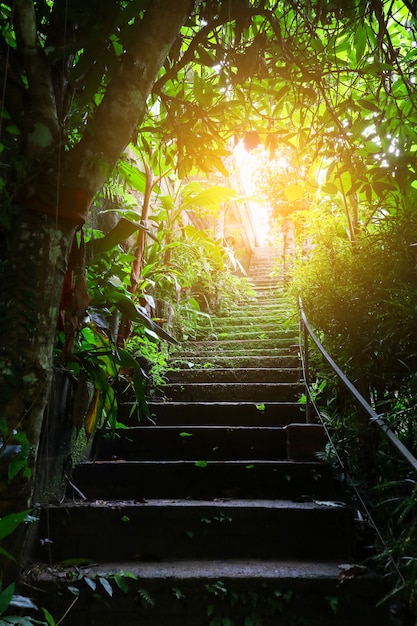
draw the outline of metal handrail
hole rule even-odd
[[[308,378],[308,336],[310,336],[314,343],[325,359],[342,382],[369,416],[372,424],[376,424],[385,435],[391,444],[402,457],[406,460],[416,474],[417,472],[417,460],[404,444],[400,441],[381,416],[379,416],[338,366],[322,345],[312,329],[307,319],[303,306],[301,297],[299,297],[299,304],[300,316],[304,329],[304,352],[307,369],[307,376]],[[308,386],[309,382],[307,378],[306,385]]]

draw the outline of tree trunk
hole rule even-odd
[[[1,281],[0,311],[2,322],[0,329],[0,414],[3,420],[4,444],[13,443],[13,432],[25,433],[28,445],[27,464],[31,471],[31,478],[25,478],[22,470],[9,482],[7,473],[9,463],[3,462],[0,466],[0,516],[30,508],[36,476],[35,468],[43,417],[50,389],[52,369],[54,341],[61,291],[66,268],[66,260],[74,233],[74,227],[58,227],[54,217],[23,212],[14,232],[14,238],[7,266]],[[18,534],[13,534],[9,552],[18,552],[14,539],[18,540]]]
[[[51,387],[54,341],[60,298],[69,253],[76,227],[85,220],[91,201],[110,173],[144,115],[148,98],[160,70],[181,28],[194,9],[195,0],[178,0],[174,3],[163,0],[152,0],[142,20],[138,20],[136,31],[129,48],[123,56],[103,99],[90,121],[82,139],[77,146],[57,160],[58,146],[35,144],[27,156],[33,158],[37,177],[31,173],[26,184],[22,185],[19,196],[20,210],[8,259],[0,277],[0,434],[4,441],[0,445],[2,452],[8,442],[12,443],[14,430],[26,434],[29,449],[26,461],[33,474],[25,479],[21,472],[10,482],[7,478],[7,462],[0,463],[0,517],[8,513],[24,510],[32,504],[39,439]],[[49,98],[45,107],[40,106],[43,127],[57,126],[50,89],[45,89]],[[29,85],[32,90],[36,88],[36,71]],[[42,85],[48,86],[48,75],[46,71]],[[31,37],[36,31],[32,28],[26,29]],[[31,25],[35,18],[33,11],[29,16]],[[18,556],[18,548],[15,544],[12,549]],[[58,162],[62,166],[59,172],[55,166]],[[40,120],[30,119],[33,126]]]

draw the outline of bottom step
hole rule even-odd
[[[286,562],[232,561],[181,561],[169,563],[125,564],[106,564],[76,568],[73,572],[65,568],[37,567],[27,574],[26,585],[35,590],[39,604],[45,607],[58,619],[71,604],[76,599],[65,620],[67,626],[89,626],[96,624],[115,626],[219,626],[351,626],[389,626],[389,611],[387,606],[376,607],[383,594],[379,579],[369,572],[341,582],[341,570],[337,563]]]

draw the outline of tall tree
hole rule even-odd
[[[43,415],[49,394],[54,340],[63,281],[75,232],[85,221],[92,199],[110,173],[144,115],[149,95],[163,65],[186,20],[194,11],[194,0],[138,2],[93,2],[86,7],[80,2],[33,2],[29,0],[18,0],[1,6],[3,16],[2,103],[4,136],[13,144],[14,128],[18,134],[19,154],[13,156],[15,168],[9,180],[11,201],[8,208],[13,220],[7,259],[3,265],[1,285],[0,377],[1,415],[5,431],[24,430],[30,447],[29,466],[34,467]],[[28,507],[32,491],[32,481],[21,480],[19,487],[7,488],[7,480],[2,480],[6,507],[14,511]],[[83,81],[83,73],[94,74],[100,64],[98,76]],[[118,43],[120,56],[111,54],[111,47]],[[126,38],[123,44],[115,40],[118,31]],[[77,80],[82,83],[81,93],[77,93]]]

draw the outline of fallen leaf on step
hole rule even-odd
[[[368,567],[358,564],[339,564],[338,567],[341,571],[339,575],[339,585],[346,581],[346,580],[350,580],[362,575],[368,572]]]

